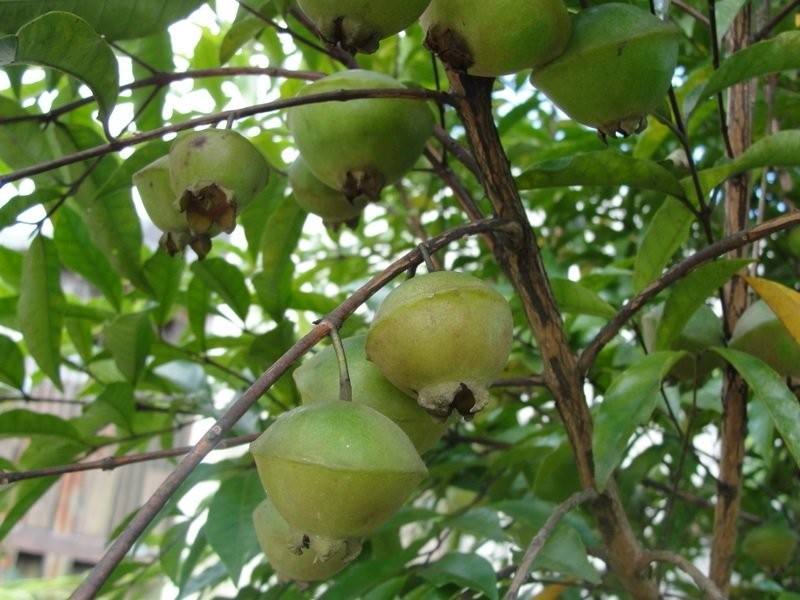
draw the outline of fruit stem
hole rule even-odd
[[[417,246],[422,256],[425,263],[427,269],[430,274],[439,270],[434,262],[427,246],[425,243],[421,243]]]
[[[346,355],[338,329],[332,328],[329,333],[334,351],[336,355],[339,373],[339,399],[343,401],[352,401],[352,389],[347,362]]]

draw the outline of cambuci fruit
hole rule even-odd
[[[343,193],[324,184],[309,170],[302,156],[298,156],[288,168],[288,178],[294,199],[301,208],[310,213],[320,216],[325,226],[331,230],[336,231],[343,225],[347,225],[352,228],[356,227],[364,208],[370,200],[365,196],[358,196],[352,199],[347,198]]]
[[[298,0],[298,6],[314,23],[325,40],[332,44],[337,44],[349,51],[356,51],[371,53],[378,49],[380,40],[402,31],[417,20],[430,0],[404,0],[399,2],[395,0]]]
[[[426,33],[425,44],[452,68],[477,76],[492,77],[532,68],[544,64],[557,57],[565,48],[570,37],[571,25],[566,7],[561,0],[531,0],[524,2],[513,0],[432,0],[420,21]]]
[[[394,385],[416,396],[419,404],[434,416],[446,418],[454,409],[466,417],[481,409],[489,400],[488,386],[504,368],[511,349],[513,322],[510,307],[503,296],[476,277],[464,273],[450,272],[434,272],[408,279],[392,291],[381,304],[367,334],[366,348],[367,356]]]
[[[280,580],[293,580],[299,582],[309,582],[326,580],[345,568],[352,558],[347,556],[347,549],[343,546],[325,560],[320,560],[318,556],[309,549],[292,547],[294,543],[292,528],[280,514],[269,499],[264,499],[253,512],[252,518],[255,531],[261,549]]]
[[[301,406],[283,414],[249,446],[268,497],[293,530],[291,545],[296,550],[309,549],[323,560],[344,551],[345,559],[355,555],[360,551],[361,540],[390,517],[405,501],[414,489],[427,475],[427,469],[410,440],[394,422],[369,406],[352,402],[336,401]]]
[[[371,361],[366,360],[365,335],[342,339],[342,343],[345,351],[352,392],[352,401],[370,406],[391,419],[406,433],[419,453],[423,453],[432,447],[442,436],[447,428],[447,423],[436,421],[410,396],[392,385]],[[339,371],[337,359],[333,347],[328,346],[304,362],[293,374],[298,390],[304,403],[311,404],[319,402],[339,401]]]
[[[383,187],[397,181],[414,166],[433,130],[434,116],[426,102],[417,99],[393,98],[364,98],[345,101],[312,103],[293,107],[287,111],[288,126],[298,149],[311,172],[326,185],[340,191],[351,200],[363,195],[373,200],[377,200]],[[336,73],[309,84],[300,91],[299,96],[304,97],[319,93],[364,89],[405,89],[403,85],[387,75],[364,70],[350,70]]]
[[[788,564],[791,560],[797,547],[800,536],[785,525],[778,523],[769,523],[752,528],[747,533],[742,540],[742,551],[763,568],[777,568]]]
[[[569,116],[579,122],[597,129],[603,135],[628,135],[642,130],[646,125],[646,115],[654,110],[666,96],[677,61],[679,32],[676,27],[633,5],[618,3],[606,3],[582,10],[573,19],[571,38],[564,52],[546,65],[534,69],[531,78],[532,83]]]

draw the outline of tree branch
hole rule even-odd
[[[696,567],[689,561],[680,555],[666,551],[648,551],[644,557],[645,563],[656,562],[663,562],[671,564],[679,568],[691,577],[697,587],[711,600],[726,600],[725,594],[708,578]]]
[[[183,459],[134,516],[81,584],[71,596],[72,600],[88,600],[95,595],[142,533],[179,487],[209,452],[220,443],[222,437],[250,408],[299,358],[330,333],[332,328],[337,327],[371,296],[405,270],[422,262],[421,252],[416,248],[394,262],[382,272],[375,276],[324,318],[268,368],[225,412]],[[428,242],[428,247],[435,251],[460,238],[489,231],[515,233],[516,224],[503,219],[492,219],[464,225],[437,236]]]

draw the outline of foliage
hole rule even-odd
[[[681,3],[668,12],[682,34],[673,90],[636,137],[605,140],[559,113],[522,73],[496,79],[492,95],[494,119],[547,275],[534,282],[554,297],[563,319],[563,340],[543,336],[558,322],[530,327],[537,308],[521,292],[526,274],[510,271],[502,258],[503,232],[468,236],[450,233],[498,212],[470,154],[470,128],[446,101],[436,107],[443,128],[415,169],[369,204],[355,229],[328,230],[295,204],[285,173],[297,154],[281,106],[309,81],[354,65],[393,76],[415,90],[448,91],[446,73],[423,46],[420,25],[382,41],[376,54],[351,56],[317,41],[301,14],[287,2],[217,3],[95,0],[80,2],[0,2],[0,282],[0,436],[31,441],[17,459],[0,458],[0,537],[5,536],[57,479],[51,476],[6,483],[3,477],[86,460],[100,447],[112,445],[120,456],[173,447],[177,424],[191,418],[219,419],[221,398],[258,399],[244,418],[226,421],[227,436],[257,434],[301,401],[283,353],[296,359],[327,333],[317,323],[347,301],[341,335],[363,334],[398,272],[422,263],[418,245],[450,234],[432,263],[479,276],[510,300],[514,315],[514,348],[489,405],[471,420],[454,421],[448,434],[424,456],[430,474],[407,505],[367,540],[362,556],[332,580],[306,588],[277,581],[248,527],[261,496],[252,489],[255,467],[249,454],[201,465],[191,472],[146,534],[152,555],[125,557],[102,590],[114,598],[167,579],[183,598],[197,593],[239,598],[496,598],[507,592],[522,553],[556,507],[586,484],[575,419],[563,406],[552,370],[553,345],[580,359],[572,383],[592,409],[587,457],[593,450],[597,490],[620,503],[639,549],[666,551],[705,569],[710,551],[730,555],[733,572],[710,577],[722,589],[733,580],[740,598],[788,598],[800,592],[800,559],[768,572],[726,540],[760,522],[779,520],[800,528],[798,381],[784,380],[756,357],[725,348],[708,349],[727,361],[704,378],[677,379],[669,370],[685,354],[666,349],[703,303],[734,323],[737,301],[719,286],[743,286],[742,270],[795,336],[800,328],[799,259],[785,233],[800,222],[800,32],[779,5],[753,22],[754,43],[739,52],[727,48],[724,38],[749,8],[742,2]],[[208,258],[165,255],[132,187],[131,175],[167,152],[174,132],[227,123],[252,141],[271,165],[270,183],[240,216],[234,234],[217,236]],[[573,509],[547,538],[524,589],[548,597],[630,597],[630,582],[613,561],[620,540],[599,526],[604,504],[600,501]],[[738,370],[749,388],[740,479],[718,488],[721,458],[733,458],[730,388]],[[34,412],[24,405],[47,380],[70,394],[82,409],[70,418]],[[744,84],[755,90],[748,121],[752,142],[730,154],[730,138],[742,132],[720,112]],[[666,561],[651,571],[663,593],[697,598],[697,583]],[[665,305],[654,352],[647,355],[640,341],[639,316],[660,303]],[[203,480],[220,484],[214,495],[187,512],[177,501]],[[738,498],[732,522],[714,516],[713,505],[723,488]],[[286,370],[267,391],[251,387],[268,368]],[[745,182],[744,207],[733,206],[735,182]],[[141,18],[107,18],[127,9]]]

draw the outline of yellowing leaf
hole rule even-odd
[[[800,343],[800,293],[786,286],[768,279],[746,276],[745,280],[769,306],[798,343]]]

